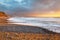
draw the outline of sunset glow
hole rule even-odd
[[[35,13],[29,14],[29,16],[36,17],[60,17],[60,12],[56,12],[52,13],[48,12],[46,13]]]

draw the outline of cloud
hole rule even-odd
[[[55,6],[54,6],[56,3],[56,6],[58,2],[54,0],[37,0],[37,2],[35,2],[34,11],[36,8],[36,11],[40,11],[53,9],[54,8],[55,10]]]
[[[24,0],[14,0],[18,2],[19,2],[19,3],[23,1]]]
[[[21,13],[21,12],[25,12],[26,13],[26,12],[34,12],[35,11],[36,12],[36,11],[39,11],[39,12],[44,12],[44,11],[55,11],[55,10],[60,10],[60,1],[59,0],[0,0],[0,11],[4,11],[5,13],[7,10],[9,13],[11,12],[11,13],[20,12]],[[10,11],[10,12],[9,11]]]
[[[3,0],[1,2],[0,0],[0,5],[3,5],[9,7],[7,6],[12,7],[9,9],[19,6],[17,7],[22,7],[27,9],[31,7],[32,0],[31,1],[29,0],[8,0],[10,1],[4,0],[6,1]]]

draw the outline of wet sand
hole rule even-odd
[[[56,34],[53,32],[51,32],[45,29],[38,27],[32,26],[20,25],[12,24],[8,24],[7,22],[5,23],[0,23],[0,32],[18,32],[22,33],[20,32],[27,33],[36,33],[41,34],[39,33],[44,34]]]

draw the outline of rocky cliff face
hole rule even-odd
[[[0,17],[8,17],[8,15],[3,12],[0,12]]]
[[[0,12],[0,23],[6,23],[7,22],[7,18],[9,18],[9,16],[3,12]]]

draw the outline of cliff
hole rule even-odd
[[[0,12],[0,23],[6,23],[7,22],[7,18],[9,18],[9,17],[6,13],[2,12]]]

